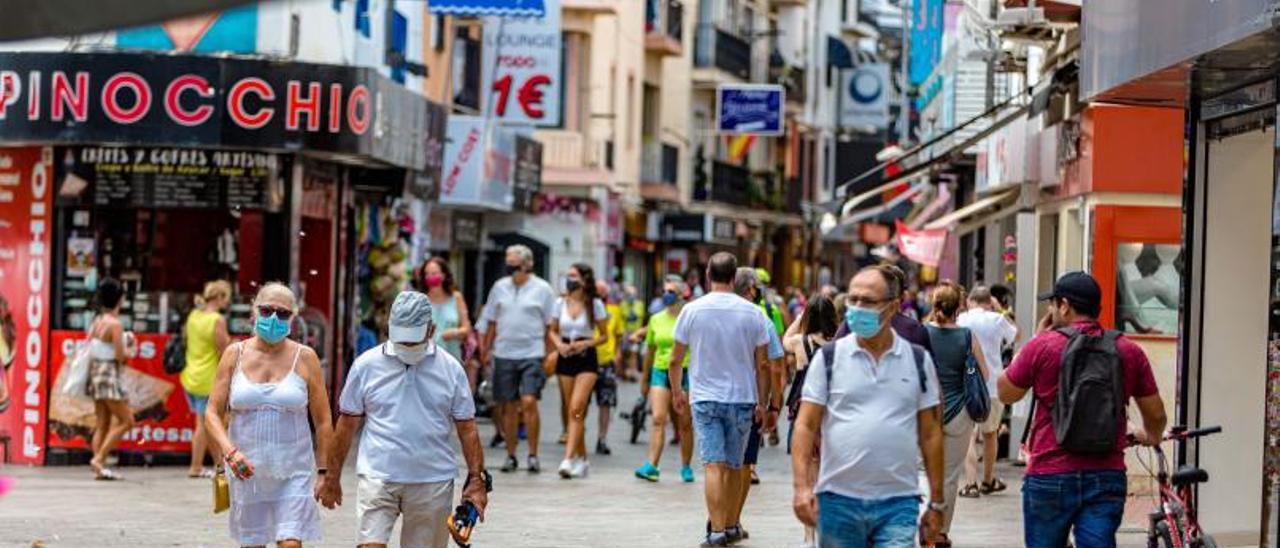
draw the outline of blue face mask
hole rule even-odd
[[[883,324],[879,310],[857,306],[846,308],[845,320],[851,332],[861,338],[871,338],[881,331]]]
[[[274,314],[269,316],[258,316],[255,322],[255,334],[264,341],[270,344],[274,344],[280,342],[288,336],[290,332],[290,322],[281,319]]]
[[[662,302],[664,306],[672,306],[677,302],[679,298],[676,292],[668,291],[663,294],[662,298]]]

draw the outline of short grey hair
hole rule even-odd
[[[755,269],[750,267],[740,267],[736,270],[733,282],[734,292],[740,296],[747,297],[749,290],[759,285],[760,281]]]
[[[515,244],[507,247],[505,251],[507,255],[515,254],[520,257],[522,264],[528,266],[532,266],[534,263],[534,256],[532,250],[528,247],[522,244]]]

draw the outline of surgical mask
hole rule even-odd
[[[274,344],[280,342],[289,335],[291,327],[289,321],[281,319],[274,314],[267,316],[258,316],[255,322],[255,334],[264,341],[270,344]]]
[[[444,282],[444,276],[439,274],[429,274],[425,276],[424,282],[427,288],[432,288],[441,287]]]
[[[513,275],[518,272],[522,271],[522,266],[516,265],[507,264],[504,266],[505,272],[508,276]]]
[[[854,306],[846,308],[845,320],[851,332],[861,338],[870,338],[878,334],[883,326],[883,322],[879,310],[858,306]]]
[[[665,291],[662,296],[662,302],[664,306],[671,306],[677,303],[679,299],[679,297],[676,292],[672,291]]]
[[[567,279],[565,283],[565,287],[567,292],[573,292],[583,287],[581,281],[574,279]]]
[[[393,343],[395,356],[403,363],[407,365],[414,365],[420,363],[428,354],[430,347],[430,343],[424,343],[412,345],[399,343]]]

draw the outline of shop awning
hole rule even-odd
[[[841,224],[854,224],[863,222],[890,211],[904,202],[913,198],[928,188],[930,184],[928,180],[920,180],[903,192],[889,200],[874,205],[870,202],[883,193],[901,185],[900,181],[879,186],[862,194],[847,202],[840,219]]]
[[[954,226],[953,234],[958,236],[966,234],[988,223],[1002,218],[1014,213],[1018,210],[1017,198],[1019,194],[1020,188],[1012,188],[982,198],[972,203],[939,218],[925,225],[925,230],[950,228]]]
[[[434,15],[475,16],[524,17],[542,17],[545,13],[544,0],[431,0],[428,5],[428,10]]]

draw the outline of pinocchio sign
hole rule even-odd
[[[0,53],[0,141],[35,143],[121,143],[145,145],[198,146],[282,150],[304,150],[361,155],[403,167],[421,169],[427,164],[428,142],[443,136],[428,133],[442,124],[430,122],[443,108],[366,68],[238,58],[136,53]]]

